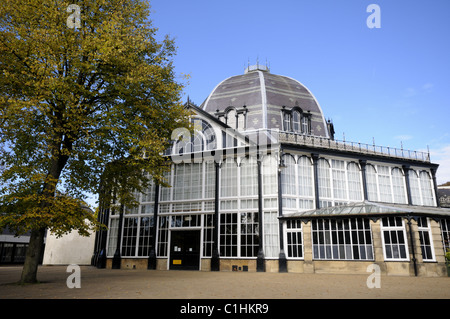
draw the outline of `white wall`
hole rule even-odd
[[[87,237],[80,236],[76,230],[59,238],[52,234],[48,230],[47,234],[46,243],[43,260],[43,265],[65,265],[69,264],[86,265],[90,265],[95,243],[95,233],[91,233],[91,236]]]

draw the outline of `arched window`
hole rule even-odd
[[[237,196],[237,192],[238,188],[236,187],[237,183],[237,167],[236,163],[234,159],[227,159],[221,166],[221,174],[220,197],[228,197]]]
[[[263,194],[269,195],[270,194],[277,194],[278,190],[277,176],[278,162],[273,155],[267,155],[263,157],[262,166],[262,176],[263,190]]]
[[[174,200],[183,200],[200,199],[202,196],[202,163],[183,163],[175,165],[174,174],[173,197]]]
[[[378,165],[377,170],[378,168],[378,176],[379,196],[380,196],[379,200],[383,202],[392,202],[392,193],[391,182],[390,171],[389,167],[385,166]]]
[[[298,160],[298,188],[300,196],[310,197],[314,196],[313,186],[313,182],[312,165],[311,160],[305,156],[301,156]]]
[[[299,205],[299,209],[310,209],[314,208],[314,194],[313,167],[310,158],[304,156],[300,156],[297,162],[297,179],[298,183]]]
[[[255,157],[246,158],[242,159],[240,167],[241,173],[241,196],[247,196],[258,195],[257,174],[257,163]]]
[[[181,139],[176,141],[173,150],[173,154],[182,154],[194,152],[200,152],[206,150],[212,150],[216,148],[217,144],[216,137],[213,129],[211,125],[207,122],[201,119],[195,118],[192,121],[194,129],[194,133],[189,136],[189,131],[185,130],[180,130],[180,135]]]
[[[350,162],[347,166],[347,174],[348,184],[349,196],[349,200],[353,200],[358,201],[362,200],[363,196],[362,194],[361,175],[359,167],[356,163],[352,162]]]
[[[405,189],[404,176],[400,168],[393,168],[392,171],[392,179],[393,193],[393,197],[394,203],[402,204],[406,204],[407,203],[407,199],[405,193]]]
[[[345,162],[341,160],[334,160],[334,159],[331,161],[332,165],[332,169],[333,191],[333,195],[334,199],[341,200],[346,200],[347,198],[347,187],[345,175]]]
[[[319,197],[321,200],[324,199],[331,199],[332,196],[330,178],[330,165],[328,161],[324,159],[319,159],[318,162],[318,179],[319,193]]]
[[[422,205],[419,183],[419,177],[415,170],[411,169],[410,169],[408,175],[409,173],[409,179],[410,189],[412,204],[415,205]]]
[[[378,192],[377,173],[374,166],[370,164],[366,166],[367,189],[368,195],[368,200],[373,201],[378,201]]]
[[[296,195],[295,166],[295,161],[292,155],[287,154],[285,155],[284,155],[282,159],[286,167],[281,170],[281,178],[282,190],[282,194],[287,195]]]
[[[305,113],[297,106],[289,110],[283,107],[281,114],[282,117],[283,129],[286,132],[294,132],[300,134],[311,134],[311,113],[309,112]]]
[[[311,128],[310,130],[311,124],[311,117],[304,114],[303,115],[301,121],[302,128],[301,131],[304,134],[310,134],[311,132]]]
[[[288,132],[291,131],[291,126],[290,119],[291,121],[290,117],[291,117],[289,113],[283,113],[283,127],[284,131]]]
[[[432,180],[429,174],[425,171],[421,171],[420,174],[420,183],[422,195],[422,201],[423,205],[428,206],[435,206],[434,198],[433,193]]]
[[[215,172],[215,165],[214,161],[210,160],[209,161],[205,161],[205,195],[205,199],[208,198],[214,198],[215,196],[215,177],[216,179]]]
[[[234,129],[237,129],[237,114],[235,109],[233,108],[231,108],[227,113],[227,125]]]
[[[293,111],[292,114],[292,121],[293,131],[299,133],[303,132],[302,131],[301,124],[301,115],[299,111]]]
[[[191,150],[187,150],[187,152],[191,151],[192,152],[200,152],[204,150],[204,138],[203,134],[200,133],[202,132],[195,132],[194,136],[193,137],[191,145],[192,149]]]

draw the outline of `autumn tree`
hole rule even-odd
[[[39,257],[42,251],[44,235],[47,229],[59,235],[75,230],[85,235],[89,229],[97,227],[96,218],[81,208],[86,194],[97,192],[102,174],[118,187],[118,201],[132,202],[131,191],[145,186],[148,181],[142,172],[147,170],[153,178],[162,179],[166,160],[162,155],[175,128],[188,126],[188,114],[180,102],[184,79],[175,74],[172,58],[176,50],[173,40],[166,37],[158,41],[156,31],[149,20],[150,8],[145,0],[87,0],[83,1],[27,0],[1,0],[0,8],[0,157],[4,163],[0,178],[0,230],[7,227],[19,234],[31,231],[31,235],[21,279],[24,283],[36,282]]]

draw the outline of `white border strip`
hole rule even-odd
[[[261,93],[262,101],[262,105],[263,123],[263,128],[266,129],[268,128],[267,123],[267,97],[265,83],[263,72],[258,70],[257,72],[258,72],[260,81]]]

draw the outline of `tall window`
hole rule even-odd
[[[214,241],[213,234],[214,229],[213,220],[213,214],[205,214],[204,216],[203,237],[203,256],[206,257],[211,257],[212,255],[213,245]]]
[[[278,166],[277,161],[274,156],[270,155],[266,155],[263,159],[262,164],[262,174],[263,190],[263,194],[267,195],[272,194],[277,194],[278,190],[277,172]]]
[[[258,212],[246,212],[244,213],[220,213],[220,254],[224,257],[256,257],[258,252],[259,242],[259,229]]]
[[[237,166],[234,159],[228,159],[222,164],[221,171],[221,188],[220,197],[233,197],[237,196],[237,190],[238,192],[237,183]]]
[[[137,255],[140,256],[149,256],[153,241],[152,233],[152,229],[154,226],[154,217],[152,216],[148,216],[144,217],[141,217],[139,221],[139,231],[138,248]]]
[[[292,114],[292,119],[293,131],[296,132],[302,132],[301,121],[301,116],[299,111],[293,111]]]
[[[241,236],[240,251],[240,257],[256,257],[258,252],[259,244],[259,231],[258,212],[251,212],[249,213],[240,213],[240,232]]]
[[[419,182],[419,178],[416,172],[416,171],[412,170],[412,169],[408,171],[409,176],[410,190],[411,194],[412,204],[415,205],[420,205],[422,204],[420,192]]]
[[[327,160],[323,159],[319,159],[318,162],[318,178],[319,192],[319,196],[321,200],[321,203],[324,203],[324,200],[327,199],[331,200],[332,195],[331,192],[330,168],[329,162]],[[321,204],[321,207],[327,206],[329,205],[325,205]]]
[[[418,221],[418,229],[421,249],[423,261],[433,261],[435,260],[434,253],[434,249],[432,239],[431,229],[428,218],[424,217],[419,217],[417,223]]]
[[[242,108],[237,108],[232,106],[228,106],[223,112],[218,112],[214,114],[221,120],[221,121],[226,123],[231,128],[237,130],[245,130],[246,126],[246,116],[247,110],[245,106]]]
[[[390,171],[389,167],[383,166],[378,165],[377,170],[378,168],[378,174],[379,196],[380,196],[379,200],[383,202],[392,202],[392,193],[390,175]]]
[[[304,209],[310,209],[314,207],[314,188],[312,168],[312,164],[310,159],[306,156],[302,156],[298,158],[297,168],[298,184],[299,204],[299,208]]]
[[[148,256],[153,243],[152,236],[152,228],[154,227],[153,214],[154,216],[153,205],[154,197],[155,187],[152,183],[146,193],[142,194],[142,198],[141,202],[145,201],[152,202],[140,205],[139,207],[133,208],[126,208],[123,223],[122,244],[122,255],[125,256],[134,257],[138,256],[143,257]],[[153,197],[153,198],[149,198],[150,193]]]
[[[119,218],[112,218],[110,219],[109,230],[107,255],[112,257],[115,253],[117,247],[117,243],[119,224]]]
[[[271,257],[278,257],[279,253],[279,240],[278,234],[279,228],[278,215],[278,211],[264,211],[264,248],[265,256],[270,258]]]
[[[311,127],[311,113],[307,113],[303,112],[300,108],[294,107],[293,109],[289,110],[283,108],[282,113],[283,130],[287,132],[294,132],[300,134],[310,134],[311,132],[310,125]]]
[[[173,194],[173,200],[181,200],[198,199],[202,198],[202,190],[203,180],[202,163],[184,163],[175,165],[174,177]]]
[[[283,156],[283,160],[286,167],[281,170],[281,177],[282,191],[283,195],[296,195],[296,184],[295,180],[296,176],[295,173],[295,166],[296,164],[294,159],[293,156],[292,156],[288,154]]]
[[[371,165],[367,165],[366,168],[367,187],[368,195],[368,199],[372,201],[378,201],[378,186],[376,172],[375,168]]]
[[[356,163],[352,162],[350,162],[347,167],[347,176],[348,182],[349,196],[349,200],[353,200],[358,201],[362,200],[363,197],[362,192],[361,176],[359,167]]]
[[[408,254],[407,256],[408,248],[406,238],[406,234],[405,230],[404,223],[401,217],[382,217],[381,230],[383,235],[384,251],[386,260],[408,260]]]
[[[237,124],[238,122],[236,116],[237,118],[237,114],[235,109],[233,108],[227,112],[227,125],[234,129],[237,129]]]
[[[333,160],[331,161],[332,165],[332,169],[333,191],[333,195],[334,199],[342,200],[346,200],[347,198],[347,186],[345,170],[345,162],[340,160]]]
[[[285,168],[281,169],[281,184],[283,197],[282,198],[283,207],[296,209],[297,205],[296,200],[297,202],[296,173],[296,164],[293,156],[287,154],[282,157],[283,163],[284,161]]]
[[[214,161],[209,161],[205,162],[205,193],[204,198],[214,198],[215,196],[215,165]]]
[[[318,219],[312,221],[313,257],[313,258],[318,259],[357,260],[373,260],[373,249],[370,224],[369,220],[364,218],[355,218],[353,219]]]
[[[237,236],[238,232],[237,213],[220,213],[220,255],[224,257],[237,257]]]
[[[159,216],[158,219],[158,243],[157,256],[160,257],[167,257],[168,244],[169,224],[169,216]]]
[[[442,236],[444,252],[450,251],[450,219],[448,218],[446,219],[442,219],[440,220],[441,236]]]
[[[393,195],[393,199],[394,203],[402,204],[406,204],[407,200],[405,192],[405,187],[404,176],[402,172],[399,168],[393,168],[392,171],[392,177]]]
[[[141,202],[154,202],[155,196],[155,194],[156,184],[151,180],[150,179],[148,187],[144,192],[142,195],[141,200]],[[147,177],[151,177],[147,174],[146,175]]]
[[[160,192],[160,200],[163,201],[167,201],[171,200],[171,192],[172,188],[168,187],[161,187]],[[163,173],[164,180],[169,184],[172,184],[172,179],[171,181],[172,174],[172,170],[173,172],[175,164],[172,164],[171,169],[170,171],[167,171]]]
[[[284,113],[283,116],[283,127],[284,131],[288,131],[287,132],[291,131],[291,117],[289,113]]]
[[[246,158],[242,159],[240,167],[241,176],[240,174],[241,186],[241,196],[252,196],[258,195],[257,174],[257,163],[255,157]]]
[[[422,197],[423,202],[422,204],[426,206],[436,206],[434,199],[433,193],[432,180],[430,176],[427,172],[421,170],[420,175],[420,182]]]
[[[310,134],[311,132],[311,128],[310,130],[311,124],[311,122],[310,117],[303,116],[301,120],[302,129],[302,133],[305,134]]]
[[[303,258],[303,246],[302,225],[300,220],[288,220],[286,223],[286,233],[287,239],[286,243],[287,247],[287,258]]]

